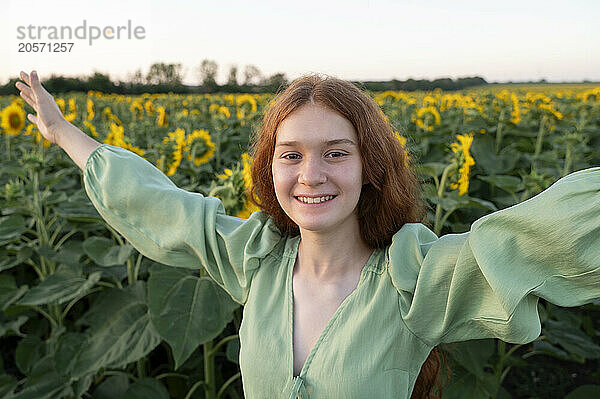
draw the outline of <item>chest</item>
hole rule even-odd
[[[355,288],[358,282],[358,276],[355,281],[351,281],[343,286],[332,288],[319,287],[300,281],[300,279],[293,279],[293,359],[294,375],[299,375],[306,360],[328,323],[332,318],[336,311],[345,299]]]
[[[384,263],[378,257],[363,275],[363,281],[359,284],[360,276],[356,276],[355,286],[346,289],[347,296],[329,291],[323,288],[310,290],[293,276],[294,256],[285,258],[286,263],[263,264],[253,279],[240,327],[240,368],[245,398],[288,398],[304,384],[311,398],[409,398],[409,390],[431,348],[427,347],[406,328],[400,313],[398,292],[380,265]],[[300,385],[298,377],[303,367],[305,374]]]

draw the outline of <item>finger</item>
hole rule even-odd
[[[20,74],[21,79],[26,83],[29,85],[30,85],[30,78],[28,74],[23,71],[21,71]]]
[[[37,128],[38,122],[38,118],[32,114],[28,114],[27,117],[28,120],[36,125]]]
[[[35,103],[31,96],[26,93],[22,92],[20,92],[20,95],[32,108]]]
[[[35,92],[36,90],[41,88],[41,84],[39,80],[39,78],[36,71],[32,71],[31,76],[30,74],[31,80],[31,87],[34,91]]]
[[[30,87],[26,84],[20,81],[18,81],[15,83],[15,87],[20,90],[23,91],[24,88],[28,88]]]
[[[25,93],[23,92],[20,93],[20,94],[23,99],[37,112],[38,112],[37,107],[37,102],[31,97]]]
[[[33,93],[30,87],[21,82],[17,82],[16,85],[17,88],[21,91],[25,93],[30,97],[33,97]]]

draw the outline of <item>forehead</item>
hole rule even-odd
[[[307,146],[320,145],[326,142],[344,140],[347,145],[349,141],[357,143],[357,136],[354,127],[348,120],[338,113],[320,105],[310,104],[306,104],[301,107],[292,113],[281,122],[277,130],[276,137],[276,146],[283,146],[284,144],[303,145]]]

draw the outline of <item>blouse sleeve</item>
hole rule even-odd
[[[167,265],[190,268],[205,268],[212,279],[227,292],[238,303],[245,304],[251,280],[259,267],[261,259],[272,251],[282,236],[271,218],[266,216],[262,211],[254,212],[248,220],[226,215],[221,201],[215,197],[208,197],[178,188],[169,178],[147,161],[134,153],[116,146],[102,144],[89,155],[83,174],[85,189],[92,203],[106,222],[125,237],[144,256]]]
[[[514,206],[486,215],[473,223],[469,232],[438,237],[424,225],[415,223],[405,225],[394,235],[387,253],[391,280],[398,292],[400,312],[408,328],[430,346],[444,343],[486,338],[498,338],[509,343],[529,343],[539,336],[541,328],[537,307],[539,297],[562,307],[580,306],[600,297],[600,166],[572,173],[562,178],[540,194]]]

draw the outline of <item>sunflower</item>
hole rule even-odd
[[[187,151],[187,159],[194,162],[195,165],[198,166],[209,161],[209,159],[213,157],[215,152],[215,145],[212,141],[209,132],[206,130],[202,129],[200,130],[194,130],[191,134],[187,136],[185,149],[183,150]]]
[[[1,125],[6,134],[10,136],[14,136],[18,135],[25,125],[25,112],[22,107],[18,106],[17,104],[13,103],[4,109],[1,114]]]
[[[44,148],[50,147],[51,143],[52,142],[50,142],[44,138],[43,137],[37,128],[34,124],[29,124],[26,129],[25,134],[31,136],[35,136],[35,142],[38,143],[43,139],[43,143],[42,144]]]
[[[114,123],[111,123],[110,128],[110,132],[107,137],[104,143],[120,147],[126,149],[135,153],[141,156],[145,155],[145,151],[131,144],[131,139],[125,137],[124,132],[124,128],[122,125],[118,125]]]
[[[550,104],[552,103],[552,99],[543,93],[527,92],[525,97],[527,102],[534,105],[534,106],[538,106],[543,103],[546,104]]]
[[[245,202],[244,207],[236,216],[239,218],[248,219],[251,215],[253,213],[260,210],[261,209],[247,199]]]
[[[234,174],[232,170],[228,168],[226,168],[225,170],[224,168],[224,173],[218,175],[219,178],[224,180],[230,177]]]
[[[401,94],[399,92],[391,91],[385,91],[378,94],[374,97],[374,101],[380,106],[384,105],[388,99],[390,103],[393,103],[397,101],[401,98]]]
[[[223,100],[227,102],[230,105],[234,105],[235,101],[234,96],[233,94],[222,95]]]
[[[154,106],[151,100],[146,100],[144,103],[144,107],[148,116],[152,116],[154,111]]]
[[[167,117],[165,108],[162,106],[155,107],[158,114],[157,121],[157,125],[160,126],[166,126],[167,124]]]
[[[440,111],[446,111],[454,107],[457,107],[461,100],[461,95],[459,94],[446,94],[442,96],[441,100]]]
[[[123,141],[124,134],[124,130],[123,126],[115,124],[116,123],[111,123],[110,126],[110,131],[106,138],[104,142],[106,144],[117,146],[122,146],[120,145]]]
[[[236,97],[236,102],[237,106],[242,106],[243,103],[249,103],[250,105],[250,110],[252,113],[257,112],[257,103],[255,97],[249,94],[243,94]]]
[[[210,114],[215,116],[219,119],[226,119],[230,118],[231,114],[229,108],[226,106],[222,106],[218,104],[214,103],[209,106],[209,112]]]
[[[247,206],[248,200],[248,189],[246,183],[246,178],[244,170],[247,166],[243,165],[244,161],[238,161],[232,168],[226,168],[223,174],[217,175],[219,181],[211,183],[209,195],[219,198],[223,204],[227,214],[239,217],[248,216],[247,214],[249,207]]]
[[[246,219],[250,217],[253,212],[260,210],[256,205],[249,200],[250,196],[250,190],[252,186],[252,179],[251,174],[252,160],[248,153],[244,152],[241,157],[243,165],[242,174],[244,181],[246,198],[243,209],[235,216]]]
[[[554,109],[553,103],[552,102],[550,103],[542,103],[538,105],[538,109],[542,110],[542,112],[546,113],[546,114],[555,118],[558,120],[562,120],[564,115],[560,112]]]
[[[228,107],[226,106],[220,106],[218,110],[218,114],[219,116],[222,115],[226,118],[229,118],[230,116],[230,112]]]
[[[404,165],[407,166],[409,162],[410,158],[406,149],[407,138],[403,136],[398,132],[394,132],[395,137],[397,138],[401,145],[404,150],[404,156],[405,154],[404,161]]]
[[[84,124],[88,128],[93,137],[98,137],[98,134],[95,126],[90,122],[86,120],[85,119]]]
[[[388,125],[390,122],[389,117],[385,114],[381,108],[379,108],[379,112],[381,116],[385,121]]]
[[[424,130],[432,131],[435,125],[439,125],[441,122],[441,118],[439,113],[435,106],[428,106],[417,109],[416,116],[413,116],[412,121],[416,123],[417,126]]]
[[[134,114],[136,119],[142,119],[142,118],[144,114],[144,109],[142,104],[140,100],[133,100],[130,106],[130,111],[133,115]]]
[[[64,114],[65,119],[69,122],[73,122],[75,119],[77,115],[77,108],[76,104],[75,99],[72,98],[68,100],[69,112],[68,114]]]
[[[217,196],[223,203],[227,214],[234,215],[237,217],[247,219],[253,213],[260,209],[249,200],[250,196],[250,190],[252,186],[251,167],[252,169],[252,160],[248,153],[244,152],[241,156],[241,160],[237,162],[232,169],[226,168],[223,174],[217,175],[219,182],[212,182],[209,196]]]
[[[248,112],[248,107],[244,107],[244,104],[249,104],[250,109],[249,110],[250,115],[257,111],[257,104],[256,100],[252,95],[248,94],[243,94],[236,97],[236,106],[237,104],[236,117],[239,119],[244,119]]]
[[[179,128],[173,132],[169,132],[168,136],[164,137],[162,143],[157,146],[160,157],[157,163],[157,167],[164,172],[165,165],[169,165],[166,174],[168,176],[175,174],[175,173],[181,162],[183,156],[183,152],[186,145],[185,132],[183,129]]]
[[[252,185],[251,169],[252,165],[252,160],[248,153],[244,152],[241,156],[243,167],[242,173],[243,175],[246,188],[249,189]]]
[[[600,86],[599,88],[595,88],[584,91],[581,95],[581,99],[583,102],[592,101],[600,102]]]
[[[94,106],[94,104],[92,100],[88,98],[86,103],[87,113],[87,118],[85,118],[89,121],[93,120],[95,115]]]
[[[454,154],[454,161],[458,168],[458,176],[451,172],[450,177],[450,188],[459,190],[459,195],[463,195],[468,191],[470,167],[476,164],[470,153],[470,147],[472,143],[474,131],[469,134],[467,135],[456,135],[458,142],[456,142],[451,144],[451,148]]]
[[[64,99],[60,98],[59,98],[55,100],[56,104],[58,105],[60,109],[62,114],[64,115],[65,113],[65,106],[66,104]]]
[[[117,124],[118,125],[122,125],[122,123],[117,116],[113,114],[111,108],[106,106],[102,112],[102,115],[103,119],[107,122],[113,122]]]
[[[495,108],[499,109],[503,105],[508,106],[510,101],[511,117],[510,121],[517,126],[521,120],[521,113],[520,102],[518,96],[514,93],[509,92],[509,91],[505,89],[495,95],[496,99],[502,100],[502,104],[497,104],[496,100],[493,101]]]
[[[520,103],[518,98],[513,92],[511,95],[511,100],[513,108],[512,110],[511,117],[511,122],[516,125],[520,123],[521,119],[521,114]]]
[[[427,95],[423,98],[422,103],[424,108],[431,107],[429,106],[434,107],[437,103],[437,99],[434,97],[430,95]]]

